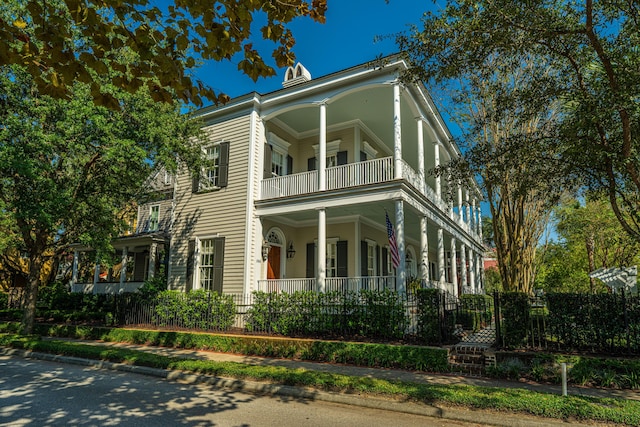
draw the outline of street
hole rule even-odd
[[[259,396],[226,390],[215,390],[207,386],[187,385],[142,375],[103,370],[71,365],[3,356],[0,360],[0,426],[52,426],[75,425],[100,426],[277,426],[467,426],[479,425],[413,415],[317,401],[297,400],[292,398]]]

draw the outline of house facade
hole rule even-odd
[[[205,154],[210,164],[198,172],[182,169],[173,180],[173,198],[163,215],[169,215],[168,288],[185,291],[201,288],[226,293],[249,293],[255,290],[274,291],[315,290],[321,291],[388,288],[403,291],[410,283],[437,286],[453,294],[482,292],[482,246],[479,190],[475,182],[455,182],[442,176],[434,176],[429,171],[462,155],[423,85],[403,84],[398,77],[408,66],[401,58],[393,57],[380,66],[365,64],[315,79],[300,63],[286,71],[282,89],[266,94],[253,93],[233,99],[224,106],[206,108],[198,112],[206,137]],[[145,240],[131,244],[124,242],[127,254],[153,243]]]

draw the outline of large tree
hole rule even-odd
[[[557,133],[565,148],[563,156],[591,189],[604,191],[619,222],[630,235],[640,240],[640,98],[640,7],[637,1],[619,0],[596,1],[590,0],[539,0],[520,2],[509,0],[450,0],[439,15],[425,14],[422,28],[415,28],[411,37],[404,37],[401,47],[422,52],[417,65],[429,74],[447,78],[459,77],[476,68],[486,66],[487,59],[496,56],[520,55],[543,60],[556,70],[537,88],[529,88],[531,102],[559,102],[563,109],[562,120],[558,122]]]
[[[29,271],[25,302],[24,332],[32,332],[36,303],[42,268],[48,258],[61,253],[71,243],[80,242],[105,254],[109,251],[109,242],[120,233],[124,225],[121,215],[135,198],[142,194],[145,180],[158,167],[175,169],[177,160],[196,165],[201,155],[198,144],[187,141],[197,133],[198,124],[181,113],[179,104],[156,104],[145,87],[132,94],[105,82],[101,87],[119,101],[120,107],[116,110],[94,105],[91,84],[77,83],[73,85],[68,101],[41,94],[30,73],[17,66],[3,68],[0,74],[0,161],[0,223],[6,224],[14,232],[15,246],[28,255]]]
[[[229,60],[236,54],[242,54],[237,68],[253,78],[275,75],[274,68],[263,59],[263,54],[254,47],[252,38],[259,31],[260,37],[273,42],[272,58],[277,66],[292,65],[295,58],[292,49],[296,41],[287,25],[297,17],[307,17],[323,23],[327,0],[288,0],[282,1],[260,0],[174,0],[165,8],[159,8],[153,0],[6,0],[0,3],[0,64],[21,64],[33,78],[33,83],[41,93],[59,97],[71,97],[70,89],[75,81],[90,83],[94,102],[117,109],[117,98],[95,81],[95,75],[109,72],[112,85],[133,92],[144,85],[154,100],[170,101],[175,97],[199,106],[204,98],[224,102],[226,98],[193,77],[190,71],[204,60]],[[118,56],[118,51],[125,46],[138,55],[139,59],[133,63]],[[262,26],[255,29],[257,15]]]

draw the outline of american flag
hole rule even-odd
[[[390,253],[392,261],[394,268],[398,268],[400,262],[400,258],[399,256],[397,243],[393,226],[390,220],[387,212],[385,212],[386,220],[387,231],[390,248]]]

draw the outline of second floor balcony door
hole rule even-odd
[[[268,256],[267,279],[280,279],[281,277],[280,264],[281,266],[281,247],[277,246],[271,246],[269,252]]]

